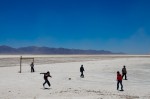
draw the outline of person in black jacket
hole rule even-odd
[[[31,68],[31,73],[34,72],[34,63],[33,62],[30,64]]]
[[[80,70],[81,74],[80,77],[83,78],[84,78],[84,74],[83,73],[84,69],[83,65],[81,65]]]
[[[127,80],[127,74],[126,76],[127,72],[126,68],[127,67],[123,66],[122,71],[122,79],[125,75],[125,80]]]
[[[46,82],[50,88],[51,85],[49,81],[48,82],[48,77],[52,77],[50,74],[49,70],[47,73],[41,73],[39,74],[44,74],[44,78],[45,82],[43,83],[43,87],[45,87]]]

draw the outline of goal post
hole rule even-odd
[[[34,65],[34,58],[32,57],[24,57],[20,56],[20,69],[19,73],[23,72],[22,71],[22,60],[32,60],[32,61]]]

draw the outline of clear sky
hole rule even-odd
[[[123,52],[133,54],[141,54],[150,53],[150,0],[0,0],[0,45],[8,45],[14,47],[19,47],[35,45],[36,46],[60,47],[68,48],[85,49],[107,50],[115,52]]]

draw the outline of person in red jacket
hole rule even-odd
[[[123,91],[122,78],[122,76],[118,70],[117,73],[117,90],[119,90],[119,83],[121,86],[121,90],[119,91]]]

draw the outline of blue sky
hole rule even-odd
[[[150,0],[0,0],[0,45],[8,45],[14,47],[19,47],[35,45],[36,46],[61,47],[67,48],[86,49],[107,50],[115,52],[123,52],[131,54],[141,54],[150,53],[150,5]]]

